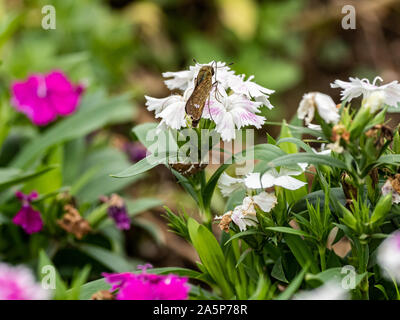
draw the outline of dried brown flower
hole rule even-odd
[[[391,128],[385,125],[379,124],[374,126],[365,133],[366,136],[374,139],[375,146],[378,148],[382,148],[385,144],[385,140],[391,142],[393,139],[393,132]]]
[[[170,164],[171,168],[172,168],[180,173],[185,176],[191,176],[202,170],[207,167],[207,164],[205,163],[192,163],[194,164],[188,163],[173,163],[175,164]]]
[[[110,292],[106,290],[102,290],[97,292],[92,295],[91,300],[113,300],[115,299],[114,295]]]
[[[66,231],[75,235],[77,239],[83,239],[81,238],[92,230],[87,220],[84,219],[80,214],[77,209],[70,205],[64,205],[64,209],[66,212],[60,220],[57,220],[57,224]]]
[[[342,139],[347,143],[349,142],[350,136],[350,132],[346,130],[345,126],[341,124],[336,124],[332,129],[332,141],[336,142],[337,141],[341,139]]]
[[[221,230],[226,232],[227,234],[229,231],[229,225],[232,220],[230,214],[224,214],[221,219],[219,226]]]

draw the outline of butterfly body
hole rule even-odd
[[[195,80],[195,86],[193,92],[189,98],[186,103],[185,110],[187,114],[191,117],[192,121],[192,126],[197,127],[202,115],[206,102],[210,95],[213,85],[213,76],[215,72],[213,66],[202,66]]]

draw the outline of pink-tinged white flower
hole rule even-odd
[[[253,98],[258,102],[259,102],[266,106],[270,109],[274,108],[273,107],[269,100],[269,96],[276,91],[261,86],[254,82],[253,83],[254,76],[250,76],[247,80],[244,81],[245,75],[236,75],[228,78],[228,85],[231,90],[235,93],[244,95],[250,99]]]
[[[349,294],[347,290],[342,287],[340,283],[334,281],[330,281],[315,289],[307,291],[301,291],[292,298],[295,300],[345,300],[349,299]]]
[[[12,93],[11,102],[17,110],[23,113],[36,125],[42,126],[54,121],[59,116],[66,116],[76,111],[79,104],[81,95],[84,88],[80,85],[73,85],[61,71],[53,71],[47,74],[35,74],[30,76],[26,81],[14,82],[11,87]]]
[[[230,196],[232,193],[239,189],[244,187],[244,179],[240,178],[234,178],[230,176],[226,173],[224,172],[221,176],[218,182],[218,186],[223,196],[226,197]]]
[[[43,222],[39,211],[34,210],[31,204],[32,201],[38,198],[38,193],[34,191],[27,195],[23,194],[21,191],[16,192],[16,197],[22,202],[22,206],[18,213],[13,217],[13,223],[22,227],[26,233],[31,234],[41,231],[43,226]]]
[[[203,112],[203,118],[212,119],[216,124],[216,131],[221,134],[222,141],[230,141],[236,137],[236,129],[240,129],[246,126],[253,126],[257,128],[261,128],[265,121],[264,117],[256,114],[261,112],[259,111],[261,103],[252,101],[243,95],[234,94],[228,95],[223,91],[218,94],[216,98],[209,101],[209,105],[206,105]]]
[[[331,84],[331,88],[341,88],[342,90],[341,95],[343,100],[349,101],[362,95],[364,99],[368,98],[371,94],[377,91],[383,92],[384,96],[384,103],[390,106],[394,107],[398,107],[398,103],[400,102],[400,85],[397,80],[380,86],[376,85],[377,80],[382,81],[384,80],[380,77],[376,77],[372,83],[372,85],[368,79],[351,78],[350,76],[349,82],[338,80]]]
[[[220,62],[211,62],[205,65],[214,66],[215,72],[213,78],[213,87],[203,109],[202,118],[209,119],[215,122],[216,126],[215,130],[221,134],[222,141],[230,141],[235,138],[235,131],[246,126],[254,126],[259,129],[264,124],[265,118],[258,114],[260,106],[264,104],[272,108],[268,98],[273,91],[252,82],[253,76],[244,81],[244,75],[240,76],[236,76],[232,70],[224,63]],[[159,99],[146,96],[146,105],[149,111],[154,111],[156,118],[162,118],[158,130],[170,129],[180,129],[188,125],[185,109],[186,104],[193,91],[198,73],[203,64],[198,64],[191,66],[188,70],[176,72],[166,72],[162,76],[172,78],[165,81],[169,89],[173,90],[178,89],[183,91],[183,95],[172,95],[168,97]]]
[[[339,111],[336,105],[330,96],[317,92],[312,92],[304,95],[300,103],[298,108],[297,113],[299,119],[304,119],[306,124],[309,125],[314,118],[315,112],[316,110],[320,117],[327,123],[331,123],[336,124],[340,118]]]
[[[259,172],[255,173],[251,173],[247,175],[244,181],[247,188],[254,189],[262,189],[269,188],[275,186],[279,186],[289,190],[295,190],[300,188],[307,184],[307,183],[292,177],[300,175],[304,171],[293,171],[283,168],[281,168],[279,173],[274,167],[261,175]],[[303,167],[307,165],[304,163]]]
[[[172,274],[168,275],[162,275],[150,274],[144,269],[141,274],[128,273],[112,274],[102,274],[112,286],[111,291],[117,290],[116,297],[117,300],[186,300],[190,289],[188,283],[188,279],[184,277],[180,277]]]
[[[396,231],[387,238],[381,244],[378,249],[377,260],[380,267],[384,270],[385,276],[389,279],[395,280],[400,283],[400,231]]]
[[[233,210],[226,212],[223,216],[219,216],[215,217],[215,220],[223,220],[226,216],[230,217],[233,222],[239,227],[240,231],[244,231],[248,229],[246,228],[252,226],[257,226],[258,222],[256,215],[257,212],[255,206],[256,204],[263,212],[268,212],[272,210],[276,204],[277,200],[276,196],[272,193],[268,193],[264,191],[259,194],[251,197],[245,197],[241,205],[236,206]]]
[[[27,268],[23,266],[11,266],[4,263],[0,263],[0,300],[45,300],[49,299],[49,291],[43,289],[41,285],[36,282],[32,272]]]
[[[392,203],[395,204],[399,204],[400,202],[400,195],[395,189],[392,184],[393,179],[388,179],[384,184],[381,189],[383,197],[390,193],[392,193]]]
[[[235,73],[223,62],[217,62],[217,64],[213,61],[206,64],[202,64],[196,63],[195,66],[190,66],[188,70],[181,71],[175,72],[166,72],[162,74],[164,78],[172,78],[164,81],[165,83],[170,90],[178,89],[184,91],[189,87],[193,85],[195,79],[202,66],[212,66],[216,69],[215,76],[213,81],[215,81],[224,88],[227,88],[229,80]]]

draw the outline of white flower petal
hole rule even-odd
[[[179,101],[169,105],[160,113],[155,117],[159,118],[163,118],[160,124],[164,124],[164,123],[169,127],[173,129],[179,129],[183,127],[186,127],[186,123],[185,116],[186,115],[185,108],[185,102],[183,101]]]
[[[264,188],[268,188],[273,186],[276,185],[276,179],[279,175],[276,169],[274,168],[264,173],[261,178],[262,187]]]
[[[373,92],[378,91],[383,91],[385,94],[385,104],[393,107],[397,107],[400,102],[400,85],[397,80],[380,86],[376,85],[377,80],[383,81],[381,77],[376,77],[371,85],[368,79],[349,78],[349,82],[338,80],[331,84],[331,88],[341,88],[342,90],[341,95],[343,100],[347,99],[349,101],[362,95],[364,99],[368,98]]]
[[[389,279],[393,276],[400,284],[400,232],[397,231],[384,240],[378,249],[377,259],[378,263],[384,271],[385,276]]]
[[[259,172],[255,173],[249,173],[244,180],[244,182],[247,188],[254,189],[259,189],[263,188],[261,182],[261,177]]]
[[[286,189],[290,190],[294,190],[298,189],[307,184],[307,183],[294,178],[290,176],[281,176],[275,179],[275,185],[280,186]]]
[[[301,291],[292,298],[295,300],[347,300],[349,297],[349,293],[342,287],[340,283],[331,281],[315,289],[306,291]]]
[[[275,206],[277,203],[277,199],[274,193],[268,193],[264,191],[259,194],[254,196],[253,197],[254,203],[255,203],[260,207],[262,211],[266,212],[270,212]]]
[[[224,172],[221,176],[218,182],[218,186],[223,196],[226,197],[230,196],[233,192],[243,187],[244,183],[243,179],[235,178],[234,178],[230,176]]]
[[[145,106],[146,105],[147,106],[147,110],[150,111],[154,111],[156,115],[158,114],[166,108],[169,104],[174,103],[181,100],[183,96],[176,95],[172,95],[164,98],[155,98],[147,96],[145,96],[146,100]]]
[[[307,126],[309,126],[314,117],[315,111],[316,109],[319,115],[324,121],[328,123],[332,123],[336,124],[340,118],[336,105],[330,96],[317,92],[312,92],[304,95],[299,105],[297,113],[299,119],[304,119]]]

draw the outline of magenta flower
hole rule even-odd
[[[144,267],[141,274],[128,273],[114,274],[110,274],[104,273],[103,275],[112,286],[111,291],[118,290],[116,297],[117,300],[184,300],[188,299],[189,287],[187,284],[187,278],[174,275],[165,275],[147,274]]]
[[[4,263],[0,263],[0,300],[44,300],[49,298],[49,292],[43,289],[40,284],[36,283],[33,275],[31,271],[25,267],[19,266],[14,267]]]
[[[43,226],[43,222],[39,212],[33,209],[31,205],[31,202],[38,197],[37,191],[31,192],[28,196],[19,191],[16,192],[16,197],[22,202],[22,206],[19,212],[15,215],[13,219],[13,223],[22,227],[26,233],[30,234],[35,233],[41,231]]]
[[[36,74],[29,76],[26,81],[14,82],[11,87],[12,91],[12,97],[11,102],[17,110],[23,113],[36,125],[43,126],[55,120],[57,116],[66,116],[76,111],[83,89],[81,85],[74,86],[61,71],[53,71],[48,74]]]

